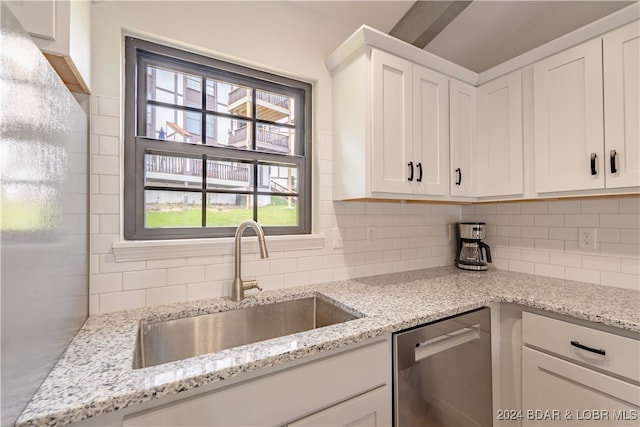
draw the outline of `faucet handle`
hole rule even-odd
[[[258,285],[258,284],[257,280],[253,279],[249,279],[247,280],[243,280],[243,286],[245,291],[251,289],[257,289],[260,291],[264,290]]]

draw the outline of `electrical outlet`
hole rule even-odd
[[[366,234],[367,244],[370,245],[375,245],[376,241],[376,231],[375,227],[367,227],[366,230]]]
[[[597,247],[597,234],[595,228],[579,228],[579,249],[595,250]]]
[[[343,240],[342,236],[341,231],[338,227],[334,227],[336,228],[333,228],[333,247],[334,249],[338,249],[343,248]]]

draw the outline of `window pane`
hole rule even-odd
[[[296,166],[281,164],[258,164],[258,187],[259,191],[263,191],[283,193],[298,193],[298,171]]]
[[[257,104],[257,116],[259,119],[286,124],[294,124],[294,108],[293,110],[294,100],[290,96],[261,90],[256,90]]]
[[[294,154],[295,130],[290,128],[261,124],[257,124],[257,151],[272,152],[282,154]]]
[[[238,226],[242,221],[253,219],[253,209],[252,196],[241,194],[215,193],[211,193],[207,195],[207,227]]]
[[[198,158],[179,157],[166,155],[149,154],[145,154],[145,186],[155,186],[179,188],[202,188],[202,159]]]
[[[252,100],[251,96],[252,90],[248,87],[235,85],[223,81],[211,80],[207,79],[207,103],[206,108],[211,111],[219,112],[248,118],[252,117]]]
[[[252,129],[250,123],[244,120],[208,115],[207,118],[207,128],[215,132],[212,136],[212,139],[209,138],[209,131],[207,130],[207,145],[218,145],[244,149],[252,149]]]
[[[200,227],[202,223],[202,193],[170,191],[145,190],[145,228],[184,227]]]
[[[298,197],[258,195],[258,207],[257,222],[264,226],[294,226],[298,225]]]
[[[253,191],[253,166],[249,163],[234,162],[218,160],[207,160],[207,189],[213,189]]]
[[[202,105],[202,81],[201,77],[178,72],[147,65],[147,99],[182,106],[188,106],[200,108]]]
[[[181,142],[192,143],[200,143],[202,139],[201,136],[201,114],[169,108],[147,105],[147,117],[146,132],[144,136],[151,138]]]

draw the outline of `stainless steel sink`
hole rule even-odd
[[[307,297],[299,299],[174,320],[143,324],[139,327],[134,356],[134,369],[143,368],[257,342],[273,338],[353,320],[357,317],[325,299],[317,297]]]

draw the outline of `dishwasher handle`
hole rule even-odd
[[[476,324],[427,340],[416,344],[415,353],[415,362],[442,352],[474,340],[480,339],[480,324]]]

